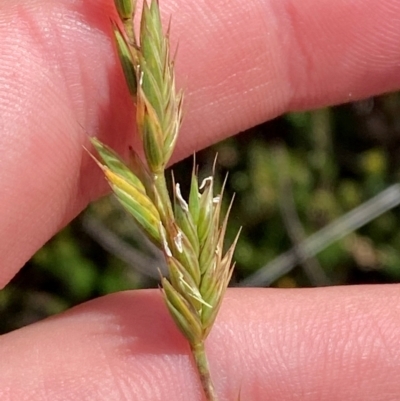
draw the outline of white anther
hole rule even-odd
[[[208,185],[212,185],[213,179],[213,178],[214,177],[210,176],[204,179],[203,180],[199,188],[201,190],[202,190]]]
[[[185,212],[188,212],[189,210],[187,202],[183,199],[180,188],[180,184],[178,182],[176,185],[176,196],[178,200],[180,205]]]

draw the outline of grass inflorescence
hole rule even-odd
[[[165,177],[165,170],[175,147],[182,121],[182,91],[177,91],[175,86],[174,61],[170,56],[169,29],[164,33],[161,22],[158,0],[144,1],[140,22],[139,38],[135,37],[133,25],[136,3],[132,0],[114,0],[121,21],[113,23],[115,44],[129,91],[136,105],[136,121],[145,156],[145,162],[131,149],[129,160],[125,162],[111,149],[96,139],[91,140],[99,156],[99,164],[114,193],[122,205],[135,219],[144,232],[163,251],[168,267],[169,276],[161,279],[163,297],[170,313],[179,329],[189,342],[207,399],[211,401],[217,399],[210,375],[204,345],[206,339],[213,325],[231,276],[233,267],[232,258],[236,240],[225,253],[223,247],[229,210],[225,217],[221,218],[222,194],[214,195],[214,179],[213,174],[199,183],[195,167],[192,173],[189,197],[187,201],[182,197],[179,184],[173,184],[172,201],[168,192]]]

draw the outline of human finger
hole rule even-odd
[[[395,400],[400,391],[398,372],[400,365],[400,351],[399,285],[382,285],[294,290],[252,289],[229,290],[216,323],[207,342],[207,352],[216,389],[221,399],[259,401],[270,399],[289,400],[326,401],[346,399],[354,401],[376,400],[383,401]],[[187,343],[175,327],[168,314],[159,292],[152,290],[120,293],[104,297],[77,307],[61,315],[2,336],[0,340],[0,397],[3,401],[56,399],[64,401],[87,400],[94,401],[111,400],[203,400],[200,386]]]

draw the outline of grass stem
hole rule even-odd
[[[190,344],[192,353],[199,375],[202,387],[206,397],[207,401],[218,401],[214,386],[211,378],[208,360],[205,350],[205,345],[204,341],[194,344]]]

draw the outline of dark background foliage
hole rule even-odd
[[[400,278],[400,210],[396,207],[400,200],[400,190],[397,183],[400,177],[400,98],[398,94],[389,95],[311,112],[289,114],[246,131],[198,154],[197,161],[204,176],[211,171],[216,151],[218,154],[218,178],[221,184],[227,172],[226,200],[236,193],[227,240],[232,241],[239,227],[243,227],[235,256],[237,265],[232,284],[283,287],[293,287],[398,282]],[[110,196],[92,205],[39,251],[0,294],[0,333],[12,330],[98,296],[127,289],[158,287],[158,268],[163,268],[163,262],[158,252],[145,240],[132,221]],[[191,170],[193,161],[188,159],[173,167],[176,180],[182,183],[184,194],[189,186],[187,172]]]

